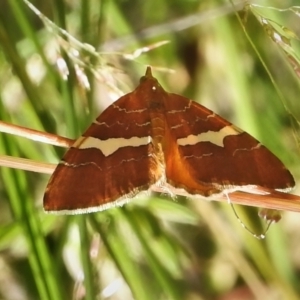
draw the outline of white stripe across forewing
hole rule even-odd
[[[150,136],[144,137],[132,137],[128,139],[122,138],[112,138],[105,140],[101,140],[97,138],[91,137],[82,137],[78,138],[72,146],[73,147],[80,149],[84,149],[95,148],[100,150],[103,154],[103,155],[108,156],[112,154],[120,148],[127,147],[137,147],[150,144],[152,140]]]
[[[221,129],[222,130],[216,131],[209,131],[196,135],[190,135],[184,138],[181,138],[177,140],[178,145],[183,146],[190,145],[194,145],[200,142],[209,142],[221,147],[224,147],[224,138],[228,136],[241,134],[243,131],[235,127],[231,126],[226,126]]]

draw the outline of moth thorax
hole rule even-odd
[[[166,120],[163,114],[159,112],[152,112],[151,114],[150,112],[151,128],[151,133],[152,139],[154,142],[161,143],[165,135]]]

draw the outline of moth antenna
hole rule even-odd
[[[274,221],[275,220],[268,220],[266,229],[265,229],[263,233],[259,234],[254,233],[241,219],[235,209],[233,204],[232,203],[228,194],[226,192],[225,194],[227,199],[228,205],[229,203],[231,207],[235,216],[243,228],[248,232],[254,237],[259,240],[261,240],[265,239],[267,233],[271,225]]]

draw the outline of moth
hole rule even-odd
[[[295,184],[293,177],[280,160],[256,139],[205,107],[183,96],[166,92],[152,75],[151,68],[148,67],[138,86],[134,91],[123,96],[107,108],[75,142],[66,153],[55,170],[47,186],[44,198],[44,210],[51,212],[62,212],[71,214],[93,212],[123,204],[140,192],[156,187],[189,196],[209,199],[236,191],[244,191],[256,194],[265,189],[289,192]]]

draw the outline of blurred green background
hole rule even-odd
[[[243,10],[243,1],[235,1],[235,8],[229,1],[143,0],[36,1],[31,2],[42,14],[33,11],[21,0],[0,0],[0,120],[14,124],[73,138],[78,136],[106,106],[119,97],[135,88],[147,65],[151,65],[155,76],[166,90],[189,97],[208,107],[253,135],[275,153],[293,173],[298,184],[300,176],[299,129],[297,122],[300,118],[299,87],[299,8],[282,10],[298,4],[298,1],[258,1],[264,7],[249,7]],[[0,298],[13,300],[26,299],[92,299],[131,300],[175,299],[182,300],[215,299],[300,299],[300,218],[298,213],[284,212],[282,220],[271,228],[265,240],[257,240],[242,228],[228,203],[193,201],[180,197],[173,199],[158,194],[139,198],[120,208],[114,208],[104,212],[78,216],[48,215],[43,212],[42,199],[49,175],[0,167]],[[57,163],[65,150],[6,134],[0,133],[0,154],[28,158],[39,161]],[[256,208],[236,207],[242,221],[256,233],[262,233],[265,225],[258,217]],[[169,43],[157,47],[162,40]],[[293,193],[300,194],[299,188]]]

